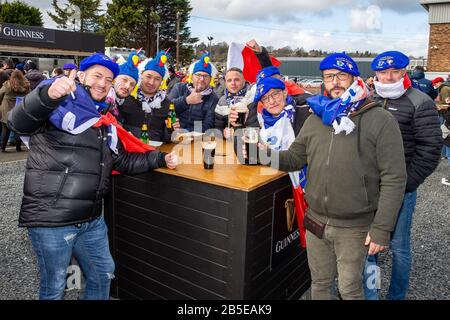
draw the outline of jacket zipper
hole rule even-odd
[[[331,134],[331,140],[330,145],[328,151],[327,159],[326,164],[328,170],[326,171],[329,171],[330,161],[330,157],[334,139],[334,129],[332,129]],[[326,224],[328,225],[329,219],[328,214],[328,210],[327,206],[328,200],[327,188],[328,184],[328,176],[330,175],[327,175],[325,186],[325,198],[324,196],[325,209],[327,216],[327,220]]]
[[[68,175],[69,169],[70,168],[66,167],[63,178],[58,189],[58,191],[54,200],[53,203],[54,204],[59,200],[61,193],[66,181]]]
[[[96,199],[97,201],[100,193],[100,189],[102,185],[103,178],[104,172],[104,165],[105,165],[103,161],[103,149],[104,139],[102,129],[102,127],[99,128],[100,137],[99,135],[100,145],[100,167],[101,165],[100,171],[101,169],[99,183],[97,190],[96,197]]]

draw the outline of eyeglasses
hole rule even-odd
[[[278,99],[279,97],[282,92],[283,91],[277,90],[279,91],[274,91],[273,93],[269,95],[270,94],[263,95],[265,96],[260,99],[263,104],[267,104],[271,98],[273,100],[271,101],[276,101],[277,97]]]
[[[322,76],[324,82],[331,82],[333,81],[335,77],[339,80],[344,81],[349,79],[350,78],[350,74],[343,72],[338,72],[340,73],[330,74],[324,74],[323,77]]]
[[[210,77],[210,75],[204,74],[194,74],[195,77],[199,79],[209,79]]]

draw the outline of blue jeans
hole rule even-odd
[[[86,281],[86,285],[84,299],[91,300],[105,300],[109,299],[110,286],[111,281],[114,277],[114,272],[115,266],[109,248],[107,229],[103,216],[92,221],[75,225],[59,227],[32,227],[28,228],[28,233],[38,262],[40,274],[40,289],[39,298],[42,300],[55,300],[62,299],[66,285],[67,270],[73,254],[77,260],[84,274]]]
[[[445,154],[447,158],[448,164],[450,164],[450,147],[449,147],[445,145],[444,146]]]
[[[417,196],[417,192],[413,191],[404,195],[403,203],[398,216],[395,228],[391,236],[390,247],[392,254],[393,252],[391,281],[387,297],[388,300],[404,300],[409,287],[409,282],[412,259],[410,242],[411,238],[411,230],[413,217],[413,213],[415,209]],[[378,300],[378,289],[369,285],[372,283],[368,277],[371,275],[370,269],[375,270],[376,262],[376,257],[367,256],[364,277],[364,286],[365,296],[367,300]]]

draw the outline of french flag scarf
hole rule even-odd
[[[125,150],[129,152],[143,152],[155,150],[154,148],[143,143],[120,126],[117,122],[116,118],[109,112],[104,115],[99,113],[107,107],[106,103],[95,102],[90,96],[88,92],[81,86],[77,85],[77,89],[75,92],[75,99],[69,95],[60,105],[60,106],[51,113],[49,120],[53,125],[59,129],[74,135],[80,134],[91,127],[99,127],[103,125],[107,126],[107,140],[109,148],[116,154],[118,153],[118,140],[120,140]]]
[[[344,93],[340,98],[332,99],[325,96],[314,96],[307,99],[307,103],[316,115],[320,117],[325,125],[333,126],[336,135],[344,131],[348,135],[354,130],[355,125],[349,117],[350,114],[360,108],[363,104],[365,100],[369,95],[369,90],[360,77],[358,77],[348,89]]]
[[[406,73],[405,75],[399,82],[393,83],[384,84],[376,80],[374,82],[375,89],[378,95],[383,98],[390,99],[397,99],[404,95],[407,90],[412,87],[412,83],[410,79]]]

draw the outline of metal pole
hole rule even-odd
[[[180,18],[181,14],[182,13],[178,12],[176,14],[177,23],[176,30],[176,68],[178,71],[179,67],[179,46],[180,38],[179,40],[180,26]]]
[[[160,23],[157,23],[157,53],[159,53],[159,44],[160,36],[159,32],[161,25]]]
[[[207,38],[209,41],[209,53],[211,60],[212,58],[212,41],[214,38],[212,36],[208,36]]]
[[[149,58],[150,56],[151,37],[150,34],[150,11],[152,2],[153,1],[149,0],[147,2],[147,8],[146,31],[146,54]]]

